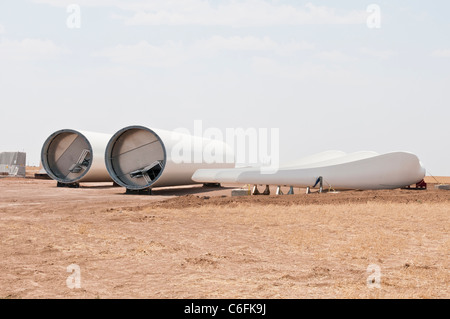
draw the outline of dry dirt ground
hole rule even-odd
[[[37,180],[30,178],[0,178],[0,298],[162,298],[166,299],[211,298],[275,298],[279,299],[316,298],[450,298],[449,231],[450,191],[438,190],[430,183],[427,190],[354,191],[305,194],[303,189],[296,189],[296,195],[229,197],[235,185],[226,185],[221,189],[192,186],[154,190],[154,196],[125,195],[123,189],[106,184],[83,185],[78,189],[56,188],[55,181]],[[78,272],[72,272],[71,264],[79,267],[79,281],[74,280]],[[440,183],[449,182],[450,178],[438,178]]]

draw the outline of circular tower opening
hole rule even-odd
[[[118,184],[132,190],[139,190],[148,188],[156,182],[163,172],[166,161],[166,153],[164,145],[160,137],[153,130],[140,126],[131,126],[118,131],[111,139],[106,149],[105,159],[107,169],[112,179]]]
[[[86,137],[78,131],[65,129],[53,133],[44,143],[41,154],[41,159],[43,167],[50,177],[55,180],[62,183],[74,183],[80,181],[88,172],[92,164],[92,149],[91,145]]]

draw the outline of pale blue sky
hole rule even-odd
[[[49,0],[19,1],[6,0],[0,3],[0,101],[2,116],[0,151],[27,151],[29,164],[38,165],[41,145],[54,130],[69,128],[113,133],[125,126],[137,124],[166,129],[184,127],[193,131],[194,120],[203,120],[203,127],[234,128],[279,128],[282,161],[331,149],[349,152],[367,150],[381,153],[402,150],[416,153],[432,175],[450,175],[449,121],[450,107],[450,3],[446,1],[288,1],[241,0],[237,1],[165,0],[161,1]],[[365,10],[372,2],[381,8],[381,29],[368,29],[366,22],[369,15]],[[67,5],[77,3],[81,9],[81,29],[67,28]]]

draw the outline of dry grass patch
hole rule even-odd
[[[98,207],[72,213],[63,206],[56,206],[50,213],[44,210],[34,210],[30,212],[2,211],[0,227],[0,264],[2,275],[0,279],[0,297],[29,298],[212,298],[449,298],[449,202],[418,204],[369,202],[354,204],[304,205],[280,205],[253,203],[236,203],[232,206],[207,205],[178,208],[155,207],[154,203],[134,209]],[[82,290],[69,290],[66,285],[67,272],[66,267],[71,264],[79,264],[82,274]],[[372,264],[379,265],[381,272],[381,288],[369,289],[366,283],[369,274],[366,268]]]
[[[239,237],[230,233],[238,226],[246,231],[248,255],[257,263],[261,263],[264,259],[277,266],[281,279],[287,279],[296,286],[321,288],[324,296],[351,298],[365,297],[372,298],[432,298],[449,296],[449,226],[448,219],[449,205],[445,203],[429,204],[368,203],[364,204],[293,206],[288,207],[272,205],[266,206],[242,205],[231,208],[204,207],[183,211],[183,215],[192,220],[201,219],[203,224],[215,224],[217,231],[215,235],[225,242],[228,237]],[[366,280],[369,275],[366,270],[370,264],[380,265],[382,280],[381,289],[367,289]],[[261,243],[265,245],[266,253],[260,250]],[[283,276],[283,270],[286,266],[286,272]]]

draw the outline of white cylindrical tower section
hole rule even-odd
[[[56,132],[49,136],[42,147],[41,155],[41,159],[43,167],[49,176],[53,179],[61,183],[67,184],[83,182],[111,182],[112,180],[105,166],[105,161],[104,157],[106,146],[111,136],[110,134],[72,130],[73,129],[64,129]]]
[[[234,161],[233,150],[222,141],[207,139],[171,131],[149,128],[141,126],[130,126],[122,129],[113,135],[106,148],[105,159],[106,167],[113,180],[118,184],[131,190],[140,190],[155,187],[197,184],[192,180],[192,176],[197,169],[204,168],[230,168],[235,166]]]

